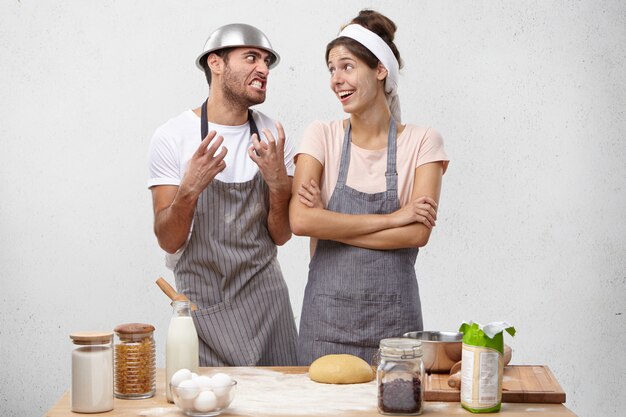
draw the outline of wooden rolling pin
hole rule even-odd
[[[156,283],[167,296],[173,301],[190,301],[184,294],[178,293],[164,278],[160,277],[156,280]],[[192,311],[196,311],[197,307],[194,303],[190,303]]]
[[[462,361],[458,361],[460,362],[455,363],[450,370],[450,375],[448,379],[448,384],[451,388],[455,388],[460,389],[461,385],[461,367]],[[506,345],[504,347],[504,353],[503,357],[504,361],[504,367],[510,363],[512,356],[512,350],[510,346]]]

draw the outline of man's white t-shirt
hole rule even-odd
[[[188,162],[201,144],[201,119],[191,110],[187,110],[181,114],[169,120],[155,131],[150,144],[148,156],[149,164],[149,178],[147,184],[149,188],[160,185],[171,185],[178,186],[183,178]],[[222,136],[224,140],[222,146],[228,150],[224,160],[227,167],[215,177],[219,181],[229,183],[239,183],[251,180],[259,171],[258,167],[248,154],[248,150],[251,145],[249,126],[247,122],[239,126],[226,126],[209,123],[209,132],[215,130],[218,136]],[[268,129],[277,141],[278,136],[274,121],[263,113],[254,110],[253,117],[258,129],[261,141],[268,142],[263,133],[263,129]],[[292,141],[287,137],[285,141],[284,152],[284,160],[288,175],[293,176],[295,168],[294,159],[295,148]],[[166,266],[172,270],[184,250],[184,246],[176,254],[166,254]]]

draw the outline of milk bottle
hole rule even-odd
[[[168,329],[166,344],[166,394],[168,402],[173,402],[170,386],[170,381],[173,374],[180,369],[185,368],[197,373],[199,364],[199,355],[198,338],[197,334],[190,311],[190,302],[188,301],[172,301],[173,313]]]

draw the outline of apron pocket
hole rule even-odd
[[[319,319],[316,340],[351,345],[377,348],[382,338],[401,336],[399,324],[401,294],[370,294],[341,292],[330,294],[317,294],[314,300]]]
[[[200,309],[192,313],[199,339],[223,362],[232,366],[252,366],[257,364],[261,355],[261,347],[256,345],[254,329],[247,323],[242,323],[242,317],[245,318],[248,312],[229,301],[224,301],[204,309]],[[207,362],[211,358],[204,358]]]

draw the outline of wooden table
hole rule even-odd
[[[239,367],[235,368],[201,368],[199,373],[211,375],[217,372],[225,372],[238,381],[237,391],[233,404],[220,416],[279,417],[312,417],[332,415],[344,417],[380,417],[376,407],[376,387],[375,382],[345,386],[321,384],[310,381],[306,375],[307,367],[272,367],[266,368]],[[95,414],[110,417],[130,417],[143,416],[178,417],[185,416],[174,405],[167,402],[165,396],[164,369],[157,369],[157,391],[153,398],[142,400],[114,400],[114,409],[108,413]],[[503,403],[500,414],[509,417],[528,417],[537,416],[560,417],[577,417],[562,404]],[[458,402],[437,402],[425,401],[424,406],[424,413],[440,416],[476,416],[462,408]],[[69,392],[66,392],[61,398],[43,417],[85,416],[70,411]]]

